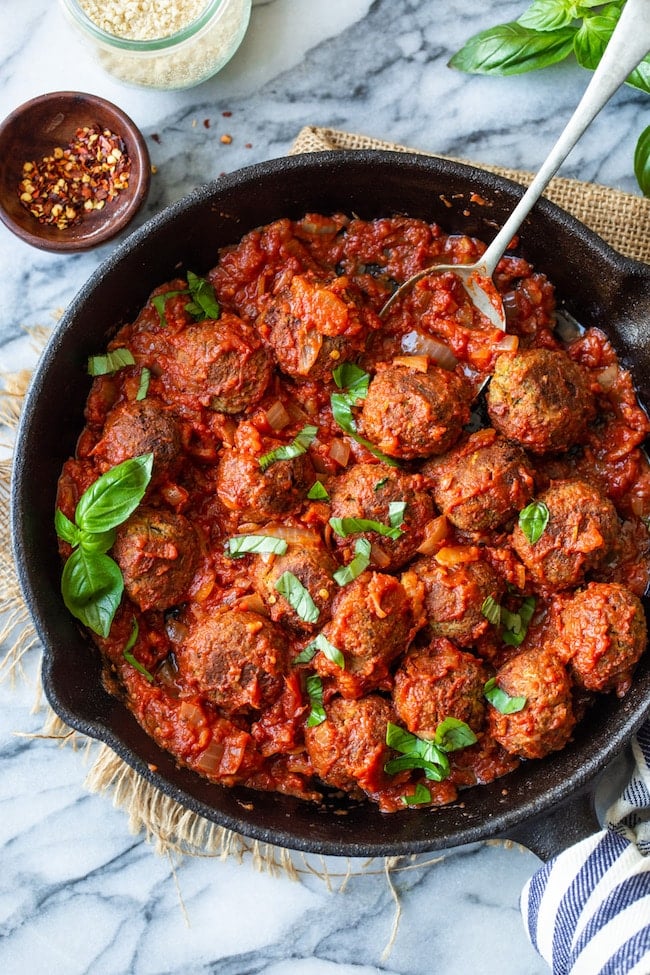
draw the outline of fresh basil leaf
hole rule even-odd
[[[502,608],[502,621],[506,628],[501,635],[504,643],[511,646],[520,646],[524,641],[528,628],[530,622],[534,614],[536,603],[535,597],[529,596],[524,599],[519,609],[518,613],[508,613],[506,617]]]
[[[389,774],[408,768],[423,768],[427,777],[434,778],[439,782],[449,774],[450,766],[445,753],[435,741],[420,738],[390,722],[387,724],[386,745],[402,753],[402,758],[393,760],[383,767]],[[436,769],[440,777],[429,775],[432,768]]]
[[[484,695],[488,702],[493,706],[501,713],[506,715],[519,712],[524,708],[527,702],[527,698],[523,696],[512,697],[497,685],[496,678],[491,678],[484,684]]]
[[[116,534],[116,530],[112,529],[102,532],[91,532],[81,529],[79,533],[79,544],[86,552],[106,553],[111,549],[115,542]]]
[[[367,395],[370,379],[370,375],[354,363],[348,362],[343,362],[332,371],[332,375],[338,388],[347,391],[357,399],[365,399]]]
[[[538,31],[545,31],[554,30],[571,24],[575,14],[571,9],[574,5],[568,4],[563,0],[535,0],[517,20],[519,25]]]
[[[329,500],[329,495],[325,487],[320,480],[314,482],[306,497],[310,500]]]
[[[123,523],[139,504],[145,493],[151,477],[153,462],[153,453],[148,453],[125,461],[102,474],[84,493],[80,499],[75,512],[75,520],[79,528],[85,531],[95,533],[107,531]]]
[[[147,367],[143,367],[140,376],[138,390],[136,394],[136,401],[141,401],[145,399],[147,395],[151,376],[150,371]]]
[[[435,733],[435,743],[446,752],[458,750],[472,745],[476,743],[477,737],[469,726],[462,720],[449,716],[442,721],[437,727]]]
[[[407,506],[406,502],[402,501],[397,501],[393,502],[389,502],[389,523],[391,527],[398,528],[403,524],[405,511]]]
[[[333,573],[333,578],[340,586],[344,586],[358,577],[368,566],[370,561],[371,545],[369,541],[365,538],[361,538],[356,541],[353,560],[346,566],[343,566]]]
[[[230,557],[237,558],[247,554],[271,554],[284,555],[288,547],[286,540],[272,536],[260,534],[248,534],[230,537],[226,543],[227,553]]]
[[[449,61],[449,66],[466,72],[504,76],[519,74],[545,67],[565,59],[572,51],[576,28],[569,26],[541,32],[514,22],[509,22],[481,31],[469,40]]]
[[[636,177],[640,187],[645,196],[650,196],[650,125],[642,133],[638,140],[634,157],[634,168]]]
[[[61,583],[61,590],[65,605],[71,614],[96,633],[104,637],[108,636],[115,613],[119,605],[123,591],[123,579],[118,565],[108,556],[101,553],[89,552],[78,546],[64,565]]]
[[[342,669],[345,669],[345,660],[342,652],[328,640],[326,636],[321,631],[303,650],[294,660],[294,664],[307,663],[311,661],[319,650],[332,662]]]
[[[626,80],[626,84],[650,94],[650,56],[646,56],[631,73]]]
[[[616,26],[620,12],[614,8],[614,12],[607,16],[601,13],[593,16],[585,17],[582,24],[576,33],[574,39],[574,53],[579,64],[586,69],[594,70],[598,65]]]
[[[286,570],[275,583],[275,589],[282,594],[299,617],[306,622],[313,623],[317,622],[320,612],[309,592],[292,572]]]
[[[421,783],[418,782],[413,793],[409,795],[400,796],[402,801],[406,806],[421,805],[431,802],[431,794],[429,789]]]
[[[390,775],[396,774],[402,771],[416,769],[423,769],[426,777],[435,781],[442,781],[449,775],[449,767],[448,760],[446,760],[446,766],[424,758],[417,754],[413,753],[389,760],[384,766],[384,771]]]
[[[378,481],[374,486],[373,491],[377,492],[388,483],[389,477],[386,476]]]
[[[133,617],[132,631],[123,652],[124,659],[152,684],[154,677],[148,669],[136,659],[133,653],[131,652],[137,640],[139,632],[139,626],[136,618]]]
[[[67,542],[74,547],[79,544],[80,531],[77,527],[58,507],[55,512],[55,529],[58,537]]]
[[[546,504],[542,501],[534,501],[520,511],[518,522],[520,529],[530,544],[535,544],[542,535],[549,521],[550,513]]]
[[[321,678],[318,675],[312,674],[307,677],[306,684],[306,690],[310,703],[310,713],[307,719],[307,726],[312,727],[316,726],[323,722],[326,718],[323,700],[323,690]]]
[[[125,367],[135,364],[135,360],[130,350],[125,348],[119,348],[102,355],[93,355],[88,358],[88,363],[87,367],[89,375],[93,377],[115,373]]]
[[[387,456],[366,439],[358,435],[356,431],[356,423],[352,411],[358,400],[366,399],[370,377],[364,370],[352,363],[347,362],[339,365],[332,373],[335,382],[342,392],[331,394],[330,403],[334,420],[341,428],[358,443],[362,445],[380,460],[393,467],[399,466],[396,460]]]
[[[282,445],[261,456],[258,461],[260,467],[262,471],[266,471],[270,465],[278,461],[292,459],[306,453],[309,447],[315,438],[318,431],[318,427],[309,425],[305,425],[289,445]]]
[[[139,635],[139,625],[136,617],[134,615],[132,618],[132,627],[130,636],[124,649],[124,653],[132,650],[136,643]]]
[[[481,609],[481,613],[491,623],[496,626],[500,625],[501,619],[501,605],[491,596],[487,596],[484,600]]]
[[[151,300],[151,302],[159,316],[160,324],[164,327],[168,325],[165,315],[165,311],[166,303],[169,298],[175,297],[181,295],[188,295],[190,291],[184,290],[170,290],[170,291],[156,295]]]
[[[337,535],[344,538],[359,532],[373,531],[385,537],[396,539],[402,535],[403,531],[400,525],[395,526],[387,525],[371,519],[354,518],[350,517],[344,518],[333,517],[329,519],[329,524]]]
[[[191,271],[187,271],[187,278],[189,290],[192,300],[186,307],[187,311],[194,316],[203,319],[210,319],[217,320],[220,316],[220,306],[212,285],[204,278],[200,277]]]

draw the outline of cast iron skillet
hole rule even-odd
[[[237,241],[248,230],[282,216],[296,218],[307,212],[345,211],[366,218],[402,213],[437,221],[448,231],[469,233],[489,241],[522,194],[519,185],[470,167],[428,157],[381,151],[336,151],[273,160],[232,174],[199,189],[152,219],[114,251],[73,300],[44,353],[27,397],[17,439],[12,489],[12,511],[15,557],[23,591],[45,649],[43,669],[44,688],[53,708],[70,726],[111,746],[125,761],[166,794],[208,819],[251,837],[290,848],[336,855],[396,855],[429,851],[504,835],[518,839],[545,857],[596,828],[592,802],[593,784],[600,771],[622,750],[650,707],[650,652],[640,662],[632,688],[622,702],[611,695],[601,696],[563,752],[526,764],[502,780],[464,792],[461,802],[442,808],[382,815],[374,806],[331,798],[322,808],[287,797],[215,786],[177,764],[142,731],[127,710],[101,687],[99,654],[65,609],[59,593],[60,567],[53,524],[56,482],[63,462],[74,450],[90,382],[85,370],[87,355],[101,351],[118,326],[132,320],[155,286],[189,268],[200,274],[216,264],[219,247]],[[631,369],[642,403],[650,406],[650,269],[618,256],[603,241],[558,208],[542,200],[521,230],[521,252],[554,281],[560,302],[583,324],[599,326],[609,335],[624,365]]]

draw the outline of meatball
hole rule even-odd
[[[366,519],[390,527],[390,504],[403,502],[407,505],[404,510],[401,532],[396,538],[390,538],[373,531],[349,534],[345,537],[335,536],[336,543],[347,561],[352,557],[355,541],[361,536],[366,537],[374,547],[370,564],[374,567],[390,570],[398,569],[411,559],[424,539],[426,526],[434,514],[432,500],[422,487],[422,478],[418,475],[411,475],[382,464],[368,463],[359,463],[339,476],[335,481],[330,492],[332,517]]]
[[[256,586],[268,607],[271,618],[276,622],[298,631],[309,632],[322,627],[330,618],[332,601],[336,587],[332,577],[338,566],[328,551],[323,547],[317,546],[301,548],[292,545],[285,555],[273,559],[270,565],[260,560],[256,576]],[[285,572],[291,572],[308,591],[319,612],[318,619],[314,624],[303,620],[291,606],[285,597],[276,588],[276,583]]]
[[[317,673],[324,677],[330,677],[338,692],[347,699],[358,698],[372,690],[384,689],[390,686],[390,666],[397,656],[406,650],[414,636],[415,628],[412,607],[404,588],[398,580],[391,576],[377,573],[365,572],[339,592],[333,602],[331,619],[321,631],[328,641],[343,654],[344,666],[340,666],[319,650],[312,662]]]
[[[148,397],[141,401],[125,401],[116,406],[108,415],[101,438],[92,452],[108,467],[114,466],[128,459],[152,452],[154,457],[151,484],[158,483],[168,477],[173,478],[178,472],[182,459],[182,444],[179,426],[175,416],[158,399]]]
[[[503,584],[491,565],[484,561],[473,559],[448,565],[437,563],[435,556],[419,558],[411,567],[424,587],[424,607],[430,629],[435,636],[447,637],[463,647],[471,647],[491,626],[481,609],[488,595],[498,602],[503,590]]]
[[[567,744],[575,724],[575,718],[572,706],[571,684],[565,664],[548,648],[537,648],[524,651],[511,658],[496,674],[496,685],[512,698],[525,697],[525,704],[521,710],[505,715],[491,704],[488,708],[488,717],[490,733],[509,753],[530,759],[541,758],[553,751],[560,750]]]
[[[396,712],[410,732],[424,738],[433,738],[439,724],[447,717],[453,717],[466,723],[475,733],[481,730],[485,714],[485,702],[483,691],[488,674],[482,661],[470,654],[460,650],[449,641],[442,638],[433,641],[430,646],[409,650],[395,673],[393,701]]]
[[[526,568],[527,579],[534,588],[560,590],[575,587],[583,581],[587,573],[601,567],[614,548],[619,530],[618,516],[612,502],[591,485],[579,479],[555,480],[537,499],[548,507],[549,520],[541,536],[534,544],[528,540],[519,524],[515,526],[511,538],[512,546]]]
[[[562,350],[530,349],[513,354],[504,353],[498,357],[487,394],[488,411],[494,427],[506,437],[521,444],[532,453],[541,454],[564,451],[581,441],[585,434],[589,421],[595,416],[596,404],[587,373]]]
[[[303,501],[315,478],[313,466],[306,453],[290,459],[276,461],[262,471],[258,457],[244,450],[233,448],[223,452],[217,468],[216,481],[216,490],[219,498],[226,508],[239,514],[243,520],[259,523],[272,517],[289,513]]]
[[[167,510],[141,506],[117,530],[116,540],[113,547],[113,555],[121,570],[127,595],[142,611],[153,610],[164,610],[183,601],[198,565],[199,557],[198,539],[194,528],[186,517]]]
[[[445,453],[458,439],[464,426],[470,418],[471,387],[466,379],[440,367],[432,366],[425,373],[400,365],[393,365],[378,372],[370,383],[359,419],[359,427],[364,436],[390,457],[412,459]]]
[[[395,722],[395,715],[389,702],[378,695],[371,694],[356,701],[335,697],[326,708],[326,720],[315,726],[305,728],[305,743],[315,772],[324,783],[353,794],[359,790],[371,794],[375,793],[389,782],[383,767],[392,754],[386,743],[387,725]]]
[[[273,704],[283,690],[289,659],[287,642],[280,628],[263,616],[252,611],[231,609],[215,615],[207,615],[199,619],[191,626],[183,643],[176,651],[179,670],[185,679],[193,682],[206,698],[229,714],[263,709]]]
[[[288,375],[298,378],[307,376],[311,379],[330,380],[332,369],[341,361],[352,358],[365,349],[366,333],[377,325],[378,321],[371,309],[361,306],[359,290],[345,277],[335,278],[330,284],[315,282],[307,277],[295,275],[290,286],[273,298],[258,322],[260,332],[267,335],[280,369]]]
[[[565,645],[567,654],[570,659],[569,668],[576,683],[588,691],[605,692],[613,690],[622,697],[630,686],[633,669],[646,648],[647,638],[647,625],[644,610],[640,599],[623,585],[615,583],[592,582],[583,589],[559,598],[555,604],[558,635]]]
[[[475,432],[444,456],[429,461],[423,470],[426,477],[431,479],[433,496],[436,504],[454,526],[467,533],[482,533],[494,531],[508,525],[518,512],[528,504],[534,493],[534,473],[524,451],[519,445],[495,435],[494,430],[488,429]]]
[[[232,414],[241,412],[260,400],[270,381],[272,362],[254,329],[233,314],[223,313],[217,321],[209,319],[189,326],[181,332],[170,337],[172,351],[163,377],[177,392],[197,397],[202,404],[220,412]]]

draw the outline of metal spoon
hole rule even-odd
[[[626,78],[650,50],[650,0],[627,0],[620,18],[603,55],[578,106],[529,187],[500,231],[477,262],[466,265],[437,264],[414,274],[397,289],[378,313],[382,318],[398,299],[423,277],[451,272],[460,280],[475,306],[497,328],[506,331],[505,314],[501,300],[492,282],[492,276],[499,261],[526,217],[566,157],[595,117],[624,82]]]

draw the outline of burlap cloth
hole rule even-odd
[[[205,820],[164,796],[138,775],[106,746],[89,740],[65,726],[46,704],[41,703],[45,716],[41,737],[51,738],[63,744],[85,748],[89,765],[84,785],[90,790],[111,796],[114,804],[128,814],[131,831],[145,835],[159,852],[198,856],[239,857],[250,855],[258,866],[295,875],[303,871],[330,876],[332,871],[303,855],[257,843]],[[557,177],[552,181],[546,196],[572,213],[621,253],[650,264],[650,200],[601,186]],[[0,461],[0,643],[0,678],[13,678],[20,674],[25,654],[40,653],[40,647],[21,596],[11,554],[9,515],[9,487],[11,459]],[[403,151],[417,151],[376,139],[326,128],[304,127],[291,148],[291,154],[318,150],[379,148]],[[29,381],[29,371],[5,377],[0,392],[0,423],[10,436],[19,416],[23,397]],[[404,863],[405,858],[392,858],[379,865],[363,864],[362,871],[379,870],[386,872],[423,867],[439,861],[440,857],[430,857]],[[483,166],[488,170],[524,183],[530,181],[530,174],[498,167]],[[35,345],[42,347],[49,331],[44,328],[33,333]],[[349,863],[340,876],[349,877],[351,870]]]

